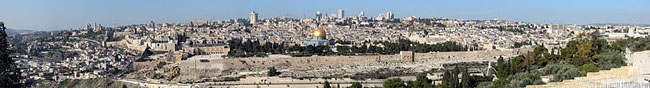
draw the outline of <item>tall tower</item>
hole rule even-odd
[[[101,26],[99,24],[98,26],[96,22],[92,23],[94,24],[93,27],[93,31],[96,31],[94,32],[101,30]]]
[[[345,17],[344,14],[344,10],[343,9],[339,9],[338,12],[339,19],[340,18],[344,18]]]
[[[155,31],[155,23],[152,21],[150,21],[148,25],[149,27],[154,29]]]
[[[387,15],[388,17],[386,18],[390,19],[393,19],[394,17],[394,15],[391,10],[390,13],[389,11]]]
[[[320,11],[316,11],[316,19],[321,19],[319,18],[324,15],[320,14]]]
[[[364,17],[365,15],[363,11],[360,11],[359,17]]]
[[[91,25],[92,24],[88,23],[85,28],[87,29],[85,30],[90,30],[91,26]]]
[[[98,26],[95,21],[93,24],[93,28],[95,31],[98,27]]]
[[[250,19],[249,20],[251,24],[255,24],[258,18],[258,14],[253,11],[250,13]]]
[[[151,27],[155,26],[155,25],[154,21],[151,21],[147,24]]]

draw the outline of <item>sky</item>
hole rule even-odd
[[[250,11],[258,12],[260,18],[279,17],[285,17],[297,18],[314,17],[316,10],[324,14],[336,14],[338,9],[345,9],[345,16],[358,15],[360,11],[364,11],[365,15],[369,17],[375,17],[380,14],[392,11],[397,18],[413,16],[426,18],[437,17],[460,19],[476,19],[483,20],[496,18],[504,20],[538,23],[569,24],[612,23],[643,24],[650,24],[650,0],[0,0],[0,21],[4,21],[8,28],[22,30],[40,30],[45,31],[75,29],[83,28],[86,24],[95,22],[105,26],[115,26],[137,24],[145,24],[151,21],[158,23],[179,23],[194,20],[220,21],[233,18],[248,18]]]

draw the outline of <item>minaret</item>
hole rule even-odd
[[[258,18],[258,14],[253,11],[250,13],[250,17],[249,20],[251,24],[255,24]]]

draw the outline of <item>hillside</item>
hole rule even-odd
[[[12,29],[8,28],[7,30],[6,28],[6,33],[10,35],[15,34],[25,33],[34,32],[33,30],[22,30]]]
[[[126,88],[143,88],[135,84],[126,83],[112,80],[108,79],[103,79],[99,78],[97,79],[68,79],[63,81],[59,83],[54,83],[46,82],[36,83],[32,85],[32,87],[37,88],[124,88],[126,85]]]

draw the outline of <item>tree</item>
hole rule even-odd
[[[504,62],[504,58],[500,56],[497,61],[496,70],[497,70],[497,74],[496,74],[498,78],[505,78],[510,74],[508,74],[510,70],[509,63],[508,64],[505,60]]]
[[[577,70],[584,72],[584,73],[589,72],[595,72],[599,71],[599,68],[592,64],[584,64],[584,65],[577,67]]]
[[[509,60],[509,65],[510,63],[509,67],[510,67],[508,74],[513,75],[511,74],[515,74],[521,72],[525,70],[523,67],[525,67],[525,64],[523,64],[525,57],[524,55],[520,55],[518,56],[513,59]]]
[[[337,83],[336,88],[341,88],[339,83]]]
[[[599,56],[602,56],[602,58],[598,60],[598,66],[601,70],[613,68],[619,67],[625,65],[623,53],[620,53],[622,52],[615,50],[609,49],[604,52],[599,54]]]
[[[534,47],[533,54],[538,55],[539,55],[543,53],[548,51],[547,47],[546,49],[543,45],[541,46],[539,46],[535,48]]]
[[[19,71],[15,62],[12,58],[9,57],[10,52],[11,53],[8,49],[9,45],[7,40],[6,27],[5,27],[3,22],[0,22],[0,87],[5,88],[21,88],[23,85],[19,82],[22,78],[22,76],[20,76],[21,72]]]
[[[156,66],[156,68],[162,68],[165,64],[166,66],[166,63],[161,61],[162,62],[159,62]]]
[[[463,88],[472,88],[471,83],[470,85],[470,80],[471,78],[467,69],[468,68],[463,68],[462,71],[462,76],[461,80],[462,79],[460,84],[462,85],[459,85]]]
[[[347,87],[348,88],[362,88],[363,87],[361,83],[357,82],[353,82],[351,86]]]
[[[481,83],[488,82],[488,83],[492,81],[493,80],[493,76],[469,76],[469,80],[468,81],[470,88],[474,88],[479,86]]]
[[[459,76],[458,78],[459,71],[458,67],[454,67],[456,68],[451,70],[446,70],[443,75],[443,79],[442,80],[444,84],[445,82],[448,87],[449,85],[449,88],[456,88],[461,87],[459,81]]]
[[[436,84],[436,88],[454,88],[452,87],[451,87],[449,83],[443,81],[443,82],[437,85]]]
[[[572,78],[586,75],[586,73],[581,72],[575,68],[575,66],[568,64],[551,64],[549,65],[548,65],[543,68],[538,69],[537,73],[540,75],[553,75],[553,77],[550,81],[554,82],[559,81],[561,81],[567,79],[572,79]],[[515,78],[517,77],[512,77]]]
[[[435,87],[431,84],[431,80],[426,77],[425,74],[419,74],[416,76],[416,80],[414,81],[408,81],[407,84],[409,85],[406,85],[410,88],[431,88]]]
[[[593,42],[586,40],[581,40],[584,42],[582,42],[578,45],[578,49],[577,54],[578,58],[576,58],[580,61],[573,63],[576,65],[580,65],[590,62],[591,57],[593,53],[594,49],[592,46],[593,46]]]
[[[270,76],[274,76],[279,75],[279,74],[275,68],[276,67],[269,67],[268,70],[267,75]]]
[[[327,81],[326,80],[323,84],[323,88],[332,88],[329,82]]]
[[[394,78],[392,79],[386,80],[383,85],[383,87],[388,88],[406,88],[406,84],[405,86],[404,81],[401,80],[403,79],[398,78]]]

